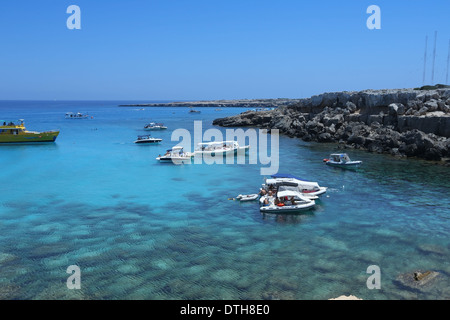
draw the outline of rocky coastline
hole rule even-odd
[[[279,129],[280,133],[293,137],[297,137],[307,141],[338,143],[343,148],[365,149],[371,152],[382,153],[387,153],[397,157],[415,157],[428,160],[441,161],[446,164],[450,164],[450,88],[426,89],[418,88],[414,89],[395,89],[324,93],[307,98],[286,106],[281,106],[273,110],[253,111],[247,111],[235,116],[213,120],[213,124],[225,127],[254,127],[270,129]]]
[[[289,99],[279,98],[277,99],[252,99],[230,100],[223,100],[201,101],[187,101],[175,102],[159,103],[137,104],[127,104],[119,105],[119,107],[202,107],[225,108],[235,107],[240,108],[275,108],[289,105],[300,102],[302,99]]]

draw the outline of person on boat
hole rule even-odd
[[[284,199],[282,198],[275,198],[279,200],[278,201],[277,207],[278,206],[280,207],[285,206]]]
[[[267,197],[266,197],[263,202],[263,206],[269,206],[269,201]]]
[[[296,205],[296,203],[294,197],[292,196],[290,200],[292,205]]]
[[[266,191],[265,189],[261,189],[260,194],[260,196],[265,196],[267,192]]]

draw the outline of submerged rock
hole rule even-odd
[[[398,283],[402,285],[411,289],[427,290],[433,287],[437,282],[440,273],[435,271],[430,271],[416,270],[416,271],[400,274],[397,278]]]

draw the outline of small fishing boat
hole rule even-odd
[[[163,125],[165,124],[152,122],[144,126],[144,130],[163,130],[167,129],[167,127]]]
[[[362,163],[362,161],[352,161],[349,156],[345,153],[337,153],[335,154],[331,154],[329,158],[330,159],[324,159],[323,162],[328,165],[337,167],[346,168],[358,168]]]
[[[86,119],[90,116],[88,114],[84,114],[79,112],[75,113],[71,112],[67,112],[65,116],[66,119]]]
[[[188,152],[184,152],[184,151],[183,147],[177,146],[176,146],[171,149],[167,150],[165,154],[156,158],[156,160],[160,161],[161,162],[171,162],[175,164],[190,163],[192,159],[193,155],[192,153]]]
[[[10,144],[21,143],[19,144],[53,142],[54,142],[59,134],[59,131],[49,131],[43,132],[27,131],[24,124],[24,120],[20,118],[19,122],[9,121],[0,121],[0,144]]]
[[[246,201],[251,201],[255,200],[260,196],[257,194],[250,194],[248,195],[239,195],[235,198],[238,200],[243,201],[245,202]]]
[[[260,198],[260,213],[275,213],[279,214],[284,213],[296,213],[312,209],[314,208],[316,204],[314,199],[311,199],[304,196],[300,192],[291,190],[285,190],[281,191],[278,191],[276,195],[265,195]]]
[[[142,135],[138,136],[136,141],[134,141],[134,143],[139,144],[156,144],[162,141],[162,139],[158,138],[154,138],[149,135]]]
[[[304,196],[311,199],[315,199],[319,196],[327,192],[327,187],[321,187],[317,182],[313,182],[304,180],[290,174],[279,173],[279,174],[272,175],[270,179],[265,179],[265,183],[262,186],[261,190],[267,193],[271,191],[273,192],[277,190],[281,187],[288,187],[293,190],[300,192]]]
[[[190,108],[189,113],[201,113],[201,111],[193,109],[194,108]]]
[[[200,143],[198,144],[196,149],[194,153],[195,155],[212,156],[233,154],[237,155],[239,151],[245,153],[249,150],[250,146],[240,146],[237,141],[214,141],[216,142]]]

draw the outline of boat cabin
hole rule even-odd
[[[0,120],[0,134],[8,134],[17,135],[25,130],[24,124],[24,120],[20,119],[19,122],[9,121]]]
[[[331,154],[329,160],[336,162],[341,162],[345,163],[351,161],[349,157],[346,153],[341,153],[343,154]]]

